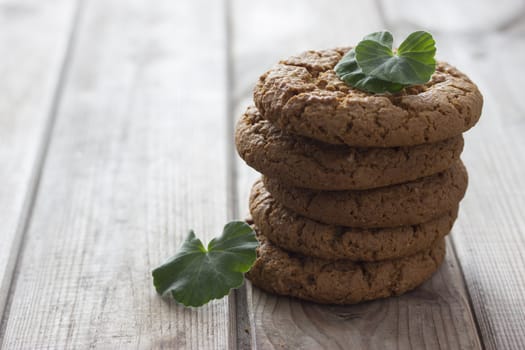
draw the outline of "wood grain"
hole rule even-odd
[[[454,37],[466,34],[480,36],[506,29],[513,23],[522,21],[525,4],[522,0],[500,0],[496,3],[491,0],[466,0],[460,1],[446,0],[442,1],[420,0],[406,0],[401,3],[394,0],[375,0],[379,5],[379,10],[385,14],[385,25],[390,30],[402,34],[400,31],[409,32],[420,29],[431,31],[434,35],[441,34],[448,34]],[[398,39],[402,40],[404,36],[400,35]],[[438,42],[438,46],[442,46],[442,42]]]
[[[99,0],[86,2],[83,11],[62,98],[32,217],[19,262],[8,314],[1,336],[4,349],[91,348],[112,349],[126,348],[228,349],[228,299],[213,302],[199,309],[187,309],[156,296],[149,271],[173,254],[190,228],[194,228],[201,238],[207,239],[220,233],[226,220],[226,139],[224,17],[222,2],[200,1],[144,0]]]
[[[26,222],[32,203],[32,199],[38,179],[43,150],[48,140],[49,127],[52,123],[51,115],[60,79],[61,68],[65,60],[70,34],[76,7],[76,1],[62,0],[44,2],[36,0],[25,0],[21,1],[0,1],[0,140],[0,240],[0,318],[3,311]]]
[[[506,0],[496,4],[487,1],[473,2],[442,1],[433,13],[433,30],[437,31],[438,54],[468,74],[478,85],[484,96],[484,110],[479,124],[471,131],[466,134],[464,152],[462,156],[470,175],[468,192],[462,204],[461,214],[456,225],[456,234],[452,236],[455,249],[458,255],[484,346],[488,349],[525,349],[525,271],[524,267],[525,235],[525,183],[523,179],[525,160],[525,103],[522,97],[522,86],[525,79],[525,40],[523,36],[525,19],[525,4],[518,0]],[[390,28],[399,33],[411,30],[407,23],[418,23],[426,12],[426,6],[415,6],[415,1],[404,2],[402,7],[383,0],[385,18]],[[462,21],[456,19],[458,30],[451,30],[450,19],[461,15]]]
[[[485,99],[484,112],[479,126],[468,134],[463,157],[470,174],[469,190],[463,204],[462,215],[457,223],[458,234],[453,237],[455,246],[458,253],[486,349],[525,349],[525,267],[525,216],[523,210],[525,206],[525,183],[523,179],[525,160],[525,103],[519,95],[525,75],[522,65],[525,60],[525,39],[503,34],[494,34],[481,39],[484,47],[491,48],[480,55],[478,46],[465,38],[450,40],[451,44],[447,49],[450,60],[464,67],[473,80],[478,83]],[[504,59],[498,52],[505,51],[510,59]],[[502,73],[492,67],[506,67]]]
[[[0,330],[0,349],[95,348],[146,348],[209,349],[240,348],[362,349],[525,349],[525,257],[525,182],[523,178],[525,159],[525,104],[520,87],[525,79],[525,5],[521,0],[481,1],[346,1],[203,1],[90,0],[84,2],[78,23],[74,23],[77,1],[0,0],[0,68],[2,93],[0,99],[0,314],[11,291]],[[258,175],[235,156],[232,147],[232,124],[251,101],[251,90],[259,75],[281,58],[312,48],[324,48],[355,43],[365,34],[386,27],[398,38],[422,26],[435,32],[440,56],[469,74],[486,96],[483,119],[467,136],[463,157],[470,173],[470,186],[452,235],[445,264],[427,284],[404,296],[347,307],[323,306],[268,294],[247,285],[245,290],[199,309],[185,309],[154,294],[149,271],[174,253],[189,227],[206,239],[219,233],[228,217],[247,215],[248,190]]]
[[[250,286],[251,310],[255,343],[258,349],[320,349],[477,349],[481,347],[459,266],[453,252],[449,247],[445,264],[433,278],[415,291],[398,298],[392,298],[353,306],[339,307],[322,306],[289,298],[270,295]],[[234,76],[235,115],[240,116],[244,108],[251,103],[251,89],[259,75],[279,59],[312,48],[322,48],[355,43],[365,34],[384,27],[377,8],[371,2],[345,1],[329,1],[319,5],[315,2],[273,2],[258,6],[235,0],[233,8],[235,22],[233,47],[235,67]],[[240,160],[237,164],[239,207],[242,214],[247,215],[247,200],[250,187],[258,175]]]
[[[423,349],[478,349],[480,346],[475,333],[474,322],[466,307],[467,302],[454,253],[448,247],[446,263],[432,279],[414,291],[400,297],[381,300],[350,306],[324,306],[272,295],[254,289],[253,306],[258,347],[264,349],[282,348],[289,349]]]

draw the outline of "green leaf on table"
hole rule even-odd
[[[413,85],[426,83],[434,72],[436,63],[434,56],[436,52],[435,42],[431,34],[423,31],[418,31],[409,35],[398,48],[397,53],[392,52],[392,40],[384,40],[392,37],[386,34],[381,37],[376,34],[376,38],[366,38],[356,46],[356,59],[360,67],[365,74],[375,78],[406,85]]]
[[[396,93],[408,86],[427,82],[434,72],[436,63],[434,58],[436,50],[434,40],[429,33],[421,31],[412,33],[400,46],[396,53],[392,50],[393,40],[392,34],[386,31],[372,33],[364,37],[355,48],[348,51],[334,68],[338,77],[348,85],[361,90],[374,93]]]
[[[219,299],[228,294],[231,289],[240,287],[244,280],[244,273],[250,270],[256,259],[256,250],[258,243],[252,228],[244,222],[234,221],[225,225],[221,236],[210,241],[206,249],[201,241],[196,237],[194,232],[190,231],[178,252],[169,261],[152,271],[153,282],[157,292],[162,295],[170,292],[174,299],[185,306],[201,306],[213,299]]]
[[[355,50],[351,49],[339,62],[334,68],[339,78],[345,82],[345,83],[358,89],[374,93],[397,92],[403,89],[405,85],[390,82],[365,75],[357,63],[355,56]]]

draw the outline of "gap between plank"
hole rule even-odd
[[[469,310],[473,320],[476,330],[476,334],[482,349],[486,349],[483,339],[479,322],[475,313],[472,300],[470,291],[466,282],[464,271],[456,249],[454,241],[449,238],[447,244],[449,244],[455,260],[458,265],[461,277],[461,281],[466,294]],[[383,7],[382,0],[375,0],[374,2],[378,12],[380,21],[384,26],[386,30],[393,30],[394,25],[387,19],[386,13]]]
[[[238,196],[237,183],[238,175],[235,149],[233,136],[236,119],[234,115],[235,109],[233,91],[235,85],[233,72],[234,60],[232,44],[233,39],[232,20],[232,7],[231,0],[223,0],[224,16],[225,44],[225,58],[226,80],[225,88],[226,102],[226,141],[227,189],[228,220],[238,219],[240,213],[238,205]],[[250,320],[249,310],[251,309],[248,304],[249,301],[246,283],[238,289],[234,289],[228,298],[230,327],[229,328],[229,347],[236,349],[255,349],[255,344],[254,340],[255,334],[255,330]]]
[[[11,305],[13,292],[18,278],[17,272],[20,260],[25,248],[25,237],[31,222],[34,206],[38,196],[38,192],[44,167],[47,158],[60,103],[62,98],[65,82],[71,65],[74,45],[76,41],[82,10],[84,6],[84,0],[76,0],[70,33],[66,43],[66,47],[65,51],[51,103],[46,125],[43,132],[43,136],[34,167],[23,208],[21,216],[19,220],[16,236],[17,240],[15,244],[16,252],[10,276],[10,286],[6,297],[4,310],[1,316],[0,331],[0,349],[2,346],[1,340],[4,336]]]
[[[453,239],[449,239],[448,242],[450,245],[460,272],[461,274],[461,281],[465,290],[466,295],[469,308],[473,319],[480,345],[481,345],[482,349],[486,349],[486,347],[483,339],[480,325],[476,315],[474,311],[474,306],[472,301],[471,294],[466,281],[464,272],[462,264],[458,256],[455,244]]]

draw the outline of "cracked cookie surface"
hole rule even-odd
[[[457,207],[441,216],[428,222],[416,225],[374,229],[356,228],[324,224],[299,215],[279,204],[264,187],[262,181],[258,180],[252,188],[250,196],[250,210],[253,221],[263,235],[269,239],[272,243],[286,250],[309,256],[331,260],[340,259],[346,259],[356,261],[374,261],[399,258],[405,256],[411,255],[428,248],[436,241],[449,233],[457,216]]]
[[[463,197],[467,187],[468,180],[467,171],[459,160],[451,168],[439,173],[410,182],[368,190],[352,191],[320,191],[288,186],[283,184],[277,180],[263,176],[264,186],[271,193],[273,198],[284,206],[305,217],[325,223],[330,224],[353,227],[392,227],[422,223],[434,219],[455,208]]]
[[[439,141],[459,135],[476,124],[480,116],[483,102],[483,98],[476,85],[464,74],[454,67],[444,62],[438,62],[435,72],[428,83],[407,88],[396,94],[371,94],[349,87],[337,77],[333,69],[348,49],[337,49],[305,52],[299,55],[283,60],[261,76],[254,90],[254,101],[262,115],[281,129],[329,143],[363,147],[389,147],[414,145]]]
[[[350,304],[402,294],[417,287],[432,276],[442,263],[445,255],[445,242],[443,238],[439,240],[428,249],[416,254],[404,258],[374,262],[354,262],[347,260],[328,260],[303,256],[295,253],[286,252],[273,244],[263,235],[259,233],[256,235],[261,244],[257,249],[257,259],[254,265],[246,275],[254,285],[266,291],[274,293],[326,304]]]
[[[281,131],[268,121],[262,118],[255,106],[248,108],[237,124],[235,136],[237,151],[247,164],[269,177],[278,179],[282,182],[293,186],[323,190],[350,190],[375,188],[410,181],[442,171],[450,167],[458,160],[463,148],[463,139],[461,135],[437,143],[406,147],[384,148],[358,148],[345,145],[333,145]]]

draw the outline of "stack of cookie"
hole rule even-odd
[[[445,236],[449,233],[456,218],[459,204],[467,188],[467,173],[459,158],[464,145],[462,134],[477,122],[481,113],[482,97],[476,86],[465,75],[446,63],[440,62],[431,80],[427,84],[405,89],[402,93],[393,95],[374,95],[353,89],[338,79],[333,68],[347,50],[335,49],[322,51],[309,51],[281,62],[261,76],[254,92],[255,106],[249,107],[238,123],[236,131],[237,150],[244,161],[264,175],[253,186],[250,198],[250,210],[260,244],[257,261],[247,276],[254,285],[271,292],[323,303],[346,304],[401,294],[414,288],[426,280],[438,269],[445,256]]]

